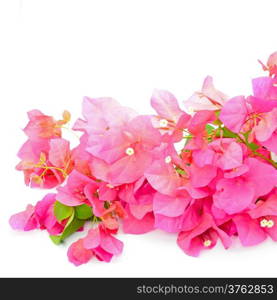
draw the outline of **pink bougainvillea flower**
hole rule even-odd
[[[163,90],[154,90],[153,94],[151,98],[151,105],[155,110],[161,118],[163,120],[173,121],[176,124],[184,112],[180,109],[178,102],[174,95],[167,91]]]
[[[52,193],[46,195],[42,200],[37,202],[36,206],[28,205],[25,211],[19,213],[14,215],[10,219],[10,223],[11,227],[15,229],[27,231],[35,229],[39,229],[43,230],[45,229],[52,235],[56,235],[62,232],[64,228],[64,224],[57,221],[56,217],[54,215],[54,204],[56,200],[56,194]]]
[[[190,121],[188,127],[188,131],[192,136],[192,137],[187,145],[185,145],[185,149],[190,150],[195,150],[205,148],[207,142],[205,139],[207,133],[205,129],[207,124],[212,122],[216,120],[216,116],[214,111],[204,110],[196,112]]]
[[[276,194],[273,194],[264,200],[258,200],[254,208],[242,214],[233,215],[232,219],[236,227],[239,238],[243,246],[251,246],[256,245],[262,242],[269,236],[275,241],[277,241],[277,199]]]
[[[210,149],[212,149],[215,153],[214,161],[215,165],[223,170],[229,170],[240,167],[243,163],[243,149],[241,145],[237,143],[236,143],[234,139],[230,139],[227,138],[223,139],[218,139],[209,144]]]
[[[216,189],[217,190],[213,197],[215,206],[219,208],[224,210],[227,214],[232,214],[240,212],[247,208],[251,207],[251,204],[260,196],[266,195],[268,193],[274,188],[277,183],[277,171],[270,165],[264,163],[254,158],[248,158],[245,163],[249,167],[248,171],[240,176],[232,178],[228,178],[221,179],[217,182]]]
[[[109,231],[102,226],[100,225],[99,227],[92,229],[88,232],[88,234],[84,239],[84,248],[92,250],[98,260],[109,262],[114,255],[116,255],[116,256],[121,254],[123,249],[123,243],[119,240],[109,233]]]
[[[137,115],[137,113],[131,109],[127,107],[122,106],[115,100],[111,98],[94,98],[84,97],[83,101],[82,110],[83,115],[85,120],[78,119],[74,126],[74,129],[84,131],[89,134],[103,134],[111,128],[118,127],[122,127]]]
[[[178,191],[177,192],[178,187],[180,187],[182,181],[179,175],[173,166],[173,165],[162,160],[163,161],[154,161],[149,167],[146,171],[145,175],[148,181],[154,189],[165,195],[174,196],[176,195]]]
[[[179,234],[177,242],[179,247],[187,254],[191,256],[199,256],[201,250],[213,248],[216,245],[218,238],[221,240],[225,248],[229,248],[231,244],[231,240],[229,236],[222,230],[216,226],[210,214],[203,214],[200,222],[198,226],[193,229],[189,231],[184,231]]]
[[[217,139],[200,149],[193,151],[193,159],[196,165],[202,168],[205,166],[213,165],[223,170],[229,170],[240,167],[243,162],[243,149],[241,145],[237,143],[234,139],[224,138],[226,139]]]
[[[184,103],[185,107],[189,110],[195,111],[208,110],[216,110],[220,109],[228,98],[226,95],[214,88],[213,79],[211,76],[207,76],[204,81],[202,86],[202,90],[199,92],[195,92],[188,100],[184,101]]]
[[[266,77],[265,79],[259,78],[253,81],[254,97],[250,96],[246,98],[244,96],[240,96],[233,98],[226,102],[226,103],[222,109],[219,118],[228,129],[236,133],[238,133],[242,130],[246,132],[256,126],[260,121],[264,119],[264,113],[268,113],[277,107],[276,98],[277,100],[277,88],[272,86],[272,82],[268,83],[267,81],[272,79]],[[274,90],[276,88],[276,96],[268,96],[268,94],[263,94],[265,90],[264,85],[268,86],[270,84]],[[270,97],[274,97],[271,99]]]
[[[56,200],[56,194],[52,193],[51,194],[47,194],[41,201],[37,202],[36,206],[35,207],[35,214],[38,220],[40,227],[40,229],[45,229],[52,235],[57,235],[63,231],[64,227],[61,223],[58,222],[54,214],[54,204]]]
[[[227,128],[232,131],[236,133],[240,132],[240,131],[246,120],[248,113],[248,111],[245,97],[243,96],[238,96],[228,100],[224,105],[220,113],[220,119]]]
[[[79,240],[73,243],[69,248],[67,253],[69,261],[75,265],[76,266],[78,266],[86,263],[92,259],[94,255],[93,251],[89,249],[84,248],[84,239],[79,239]]]
[[[166,90],[154,90],[150,103],[156,112],[152,115],[139,115],[130,108],[122,106],[113,98],[92,98],[84,97],[82,110],[83,118],[76,121],[73,130],[80,131],[79,144],[72,150],[68,141],[62,138],[63,125],[70,120],[70,114],[65,110],[62,120],[57,121],[37,110],[28,112],[29,121],[23,132],[29,137],[19,151],[20,162],[16,168],[24,173],[25,183],[31,187],[56,188],[56,192],[47,195],[34,206],[28,205],[26,210],[12,216],[9,221],[12,228],[26,231],[34,229],[46,230],[55,244],[59,244],[71,234],[86,228],[84,224],[89,222],[91,228],[86,236],[71,245],[68,250],[68,259],[77,266],[86,263],[93,258],[107,262],[122,252],[123,243],[115,238],[122,224],[122,232],[129,234],[142,234],[157,229],[178,235],[177,243],[184,252],[192,256],[198,256],[203,249],[212,249],[220,239],[226,249],[231,245],[231,239],[238,237],[243,246],[257,245],[269,237],[277,242],[277,169],[276,165],[277,145],[277,51],[269,57],[266,65],[261,64],[270,75],[252,79],[253,96],[237,96],[230,99],[214,87],[212,76],[205,77],[201,91],[194,93],[185,103],[186,113],[179,105],[175,96]]]
[[[27,231],[39,228],[39,225],[38,220],[34,212],[35,211],[35,207],[34,206],[29,204],[28,206],[27,204],[26,210],[19,213],[15,214],[11,216],[9,222],[12,228],[16,230],[20,230]]]
[[[250,218],[256,219],[259,223],[260,227],[275,241],[277,241],[277,194],[272,194],[274,195],[269,196],[265,201],[261,200],[258,201],[256,207],[247,213],[252,217]]]
[[[82,174],[75,170],[69,175],[67,182],[65,186],[59,187],[57,189],[58,192],[56,198],[60,202],[69,206],[75,206],[83,204],[89,201],[87,197],[89,193],[91,197],[93,197],[93,193],[98,189],[99,184],[92,179]],[[87,195],[85,194],[86,190],[85,190],[87,186],[88,191]],[[90,201],[92,201],[92,198],[90,198]]]
[[[25,142],[19,151],[18,156],[22,161],[17,165],[16,169],[24,172],[25,181],[26,185],[31,185],[31,187],[52,188],[61,184],[65,179],[67,175],[72,169],[71,155],[70,151],[69,142],[61,138],[55,138],[57,139],[45,140],[29,140]]]
[[[153,128],[150,116],[138,116],[131,120],[126,126],[119,129],[114,129],[108,130],[104,135],[91,135],[89,139],[87,151],[96,157],[103,160],[109,164],[110,164],[108,175],[109,183],[116,185],[134,182],[142,176],[146,168],[152,162],[152,154],[151,150],[160,145],[161,141],[161,136],[158,130]]]
[[[110,262],[110,261],[114,255],[120,255],[123,249],[123,243],[110,234],[104,227],[100,225],[99,227],[90,230],[85,238],[81,239],[76,242],[72,244],[68,250],[68,258],[70,262],[77,266],[81,265],[86,263],[94,257],[101,261]]]
[[[219,208],[224,210],[226,213],[231,214],[236,213],[242,211],[251,205],[255,198],[255,192],[254,188],[252,184],[239,177],[234,178],[226,179],[220,179],[217,184],[216,187],[217,190],[213,197],[215,206]]]
[[[261,227],[258,221],[250,218],[251,217],[247,214],[239,214],[233,217],[233,222],[235,223],[237,230],[239,238],[243,246],[250,246],[258,244],[262,242],[266,239],[266,234],[264,230]]]
[[[177,100],[174,95],[167,91],[163,90],[154,90],[153,94],[151,98],[151,105],[155,110],[157,112],[158,116],[154,118],[153,123],[154,121],[154,127],[159,128],[161,133],[163,134],[163,142],[177,142],[181,140],[183,136],[183,129],[186,128],[191,117],[191,116],[184,112],[180,108]]]
[[[33,110],[27,113],[30,121],[24,129],[25,134],[32,140],[43,139],[61,138],[61,129],[62,125],[66,124],[70,119],[70,114],[66,110],[63,114],[63,120],[55,121],[53,117],[45,115],[41,112],[38,110]]]

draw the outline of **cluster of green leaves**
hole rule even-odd
[[[56,244],[60,244],[61,243],[69,236],[78,230],[82,227],[83,227],[86,221],[91,219],[94,217],[93,212],[91,207],[85,204],[73,207],[67,206],[57,201],[56,201],[54,205],[54,214],[58,221],[63,221],[67,219],[67,222],[62,233],[59,235],[50,235],[51,240]]]

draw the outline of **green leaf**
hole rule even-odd
[[[70,224],[70,225],[66,227],[61,236],[61,241],[62,241],[72,234],[74,233],[84,225],[85,221],[86,220],[79,220],[78,218],[74,218]]]
[[[54,214],[58,221],[62,221],[62,220],[66,219],[72,215],[74,210],[73,207],[67,206],[57,201],[56,201],[54,205]]]
[[[212,133],[216,128],[213,126],[209,124],[206,124],[206,128],[205,126],[206,131],[209,135],[212,134]]]
[[[49,236],[53,243],[57,245],[60,244],[61,240],[60,241],[60,236],[52,235]]]
[[[92,208],[89,206],[85,204],[75,207],[75,210],[77,218],[83,220],[89,219],[93,215],[92,212]]]
[[[73,212],[68,221],[61,235],[58,236],[50,235],[50,239],[57,245],[64,241],[64,240],[79,229],[84,225],[85,221],[86,220],[81,220],[76,217],[73,209]]]

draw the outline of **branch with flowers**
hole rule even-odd
[[[32,188],[56,189],[34,205],[29,204],[24,211],[10,217],[11,228],[27,231],[35,229],[47,230],[54,244],[64,243],[69,236],[78,231],[83,236],[68,248],[68,259],[75,265],[84,264],[93,258],[107,262],[122,252],[123,243],[115,237],[119,230],[131,234],[142,234],[157,229],[177,235],[177,245],[188,255],[197,256],[203,249],[211,249],[220,241],[226,249],[230,247],[234,238],[238,237],[243,246],[251,246],[261,243],[268,237],[277,242],[277,164],[275,160],[277,152],[277,51],[269,57],[266,65],[260,62],[267,76],[256,78],[252,81],[254,95],[229,98],[214,87],[212,78],[208,76],[203,83],[202,90],[193,94],[184,104],[185,109],[181,109],[174,95],[167,91],[155,90],[150,102],[157,114],[152,115],[139,115],[134,110],[122,106],[112,98],[83,98],[83,118],[76,121],[72,129],[67,125],[71,118],[69,112],[65,111],[61,120],[56,121],[53,117],[45,115],[37,109],[28,113],[29,121],[24,131],[28,138],[17,154],[20,160],[16,168],[24,174],[25,183]],[[72,149],[69,141],[61,137],[64,128],[80,135],[79,145]]]

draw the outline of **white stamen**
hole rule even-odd
[[[268,223],[267,219],[262,219],[260,222],[260,226],[264,228],[267,227]]]
[[[166,158],[165,156],[165,163],[169,164],[172,160],[171,156],[167,156]]]
[[[165,119],[161,119],[159,122],[160,127],[167,127],[168,125],[168,121]]]
[[[210,247],[212,243],[211,240],[205,240],[203,243],[205,247]]]
[[[267,228],[271,228],[275,225],[274,221],[270,219],[270,220],[267,221]]]
[[[130,156],[134,154],[135,152],[133,148],[129,147],[128,147],[125,152],[126,154]]]
[[[110,184],[105,185],[109,188],[111,188],[111,189],[115,187],[111,184]]]

